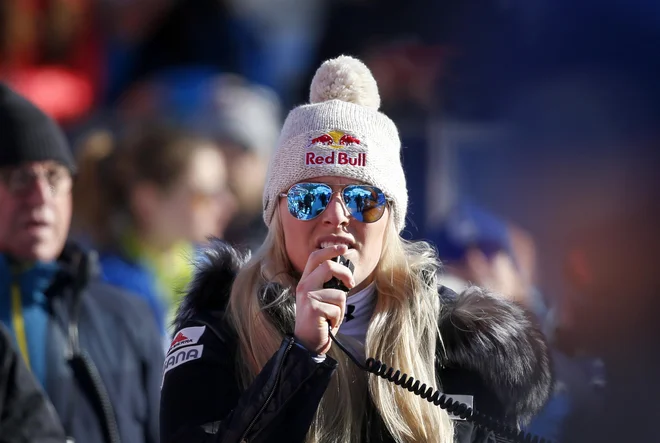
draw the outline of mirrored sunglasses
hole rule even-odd
[[[314,219],[325,210],[336,192],[340,194],[344,204],[352,217],[359,222],[370,223],[378,221],[382,217],[388,202],[392,200],[387,198],[381,190],[373,186],[357,184],[353,185],[348,185],[337,191],[333,191],[330,185],[322,183],[296,183],[285,193],[280,194],[281,197],[286,197],[290,214],[300,220],[307,221]]]

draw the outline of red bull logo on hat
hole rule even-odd
[[[316,145],[320,145],[335,149],[342,149],[350,145],[358,145],[362,144],[358,138],[354,136],[341,131],[334,130],[311,139],[308,147],[313,147]]]
[[[333,150],[325,153],[320,153],[309,151],[305,153],[305,165],[337,165],[366,166],[367,154],[364,152],[353,153],[349,152],[337,152],[340,150],[350,147],[363,147],[363,143],[359,138],[341,131],[333,130],[315,137],[311,139],[308,148],[328,148]]]

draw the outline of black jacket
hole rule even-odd
[[[158,441],[158,409],[164,352],[160,333],[149,307],[139,298],[101,281],[94,255],[69,244],[58,261],[58,271],[49,287],[45,291],[47,303],[48,321],[45,347],[47,367],[44,389],[55,409],[67,435],[77,443],[154,443]]]
[[[62,443],[65,439],[65,435],[54,408],[39,385],[25,365],[22,358],[13,346],[13,341],[4,325],[0,324],[0,443]]]
[[[223,317],[233,280],[242,263],[241,257],[229,246],[219,242],[207,251],[207,261],[202,265],[189,293],[182,303],[177,318],[177,332],[165,361],[161,399],[161,442],[302,442],[321,399],[338,363],[328,356],[321,364],[316,362],[290,334],[247,390],[241,390],[236,376],[237,338]],[[473,395],[475,404],[480,411],[512,424],[529,419],[545,402],[549,395],[552,379],[547,348],[542,335],[519,306],[476,290],[461,297],[446,290],[440,294],[449,306],[439,323],[447,353],[447,359],[438,359],[438,373],[444,392]],[[459,422],[456,442],[496,442],[494,435],[466,422]],[[378,433],[370,432],[371,441],[379,441]],[[391,441],[387,435],[382,441]]]

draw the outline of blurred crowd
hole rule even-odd
[[[569,441],[647,441],[658,418],[655,400],[660,393],[657,318],[660,283],[653,265],[659,247],[656,174],[660,136],[660,59],[655,56],[660,38],[660,6],[645,0],[432,1],[352,0],[3,0],[0,4],[0,79],[59,123],[71,145],[77,168],[72,186],[73,206],[70,240],[98,254],[98,268],[103,281],[147,302],[165,352],[172,339],[171,323],[180,299],[195,273],[194,262],[209,237],[219,237],[244,250],[256,250],[267,233],[262,218],[262,193],[268,166],[287,108],[308,101],[304,88],[321,60],[347,53],[362,58],[377,78],[384,110],[400,127],[411,208],[405,236],[432,241],[446,266],[442,284],[457,290],[475,282],[531,307],[552,343],[556,382],[554,398],[527,429],[544,437]]]

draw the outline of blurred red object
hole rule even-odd
[[[16,91],[23,95],[34,103],[50,116],[60,122],[65,123],[79,119],[89,112],[94,104],[94,87],[88,76],[62,67],[52,66],[38,66],[40,67],[26,68],[16,73],[7,81]]]
[[[62,124],[76,121],[92,110],[102,86],[103,56],[101,49],[99,29],[95,14],[95,4],[90,0],[3,0],[0,16],[0,78],[29,99]]]

